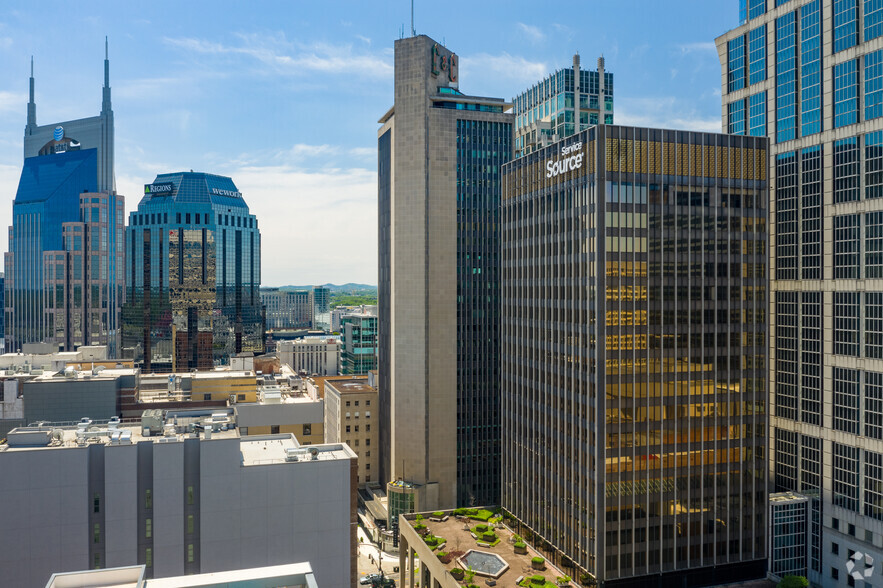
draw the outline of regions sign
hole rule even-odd
[[[144,191],[145,195],[156,195],[158,196],[171,195],[175,192],[175,187],[174,183],[168,182],[161,183],[147,184],[144,187]]]

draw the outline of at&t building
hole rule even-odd
[[[263,347],[260,295],[260,236],[258,224],[231,178],[204,173],[182,172],[158,175],[152,184],[145,185],[145,193],[135,212],[131,212],[126,232],[127,250],[126,268],[127,302],[123,310],[123,351],[141,363],[144,372],[206,369],[227,362],[230,355],[244,351],[261,352]]]

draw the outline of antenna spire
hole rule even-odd
[[[34,59],[32,54],[31,59],[31,71],[29,81],[29,102],[27,108],[27,129],[34,129],[37,127],[36,118],[35,91],[34,68]]]
[[[414,0],[411,0],[411,35],[412,37],[416,36],[414,21]]]
[[[108,39],[106,35],[105,42],[104,78],[102,113],[111,112],[111,90],[109,80],[109,50]]]

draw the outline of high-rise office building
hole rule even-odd
[[[331,318],[330,295],[330,288],[323,286],[316,286],[312,288],[313,306],[313,328],[327,331],[331,331]]]
[[[597,71],[580,69],[580,57],[577,53],[573,58],[572,68],[562,68],[528,88],[513,100],[515,120],[514,145],[516,156],[524,155],[600,123],[613,124],[613,74],[605,71],[603,57],[598,59]]]
[[[117,356],[124,278],[120,261],[124,257],[123,226],[124,197],[116,194],[114,176],[114,122],[109,81],[109,61],[106,48],[102,110],[99,116],[39,126],[36,121],[35,87],[32,64],[27,120],[24,136],[24,167],[13,204],[13,223],[9,231],[9,249],[5,256],[5,296],[4,307],[7,349],[18,352],[25,343],[43,342],[57,344],[69,351],[81,345],[107,345],[112,356]]]
[[[138,361],[143,362],[143,371],[179,371],[191,369],[208,369],[220,363],[226,363],[231,355],[245,351],[262,352],[263,344],[261,304],[259,295],[261,247],[258,222],[230,177],[191,172],[159,174],[152,184],[145,185],[145,193],[136,211],[131,212],[126,234],[128,248],[126,257],[127,301],[123,314],[123,347]]]
[[[379,295],[379,355],[381,438],[381,479],[405,481],[389,489],[413,488],[418,511],[471,503],[496,504],[500,498],[499,292],[499,215],[501,168],[512,157],[512,106],[501,99],[465,95],[459,88],[459,57],[427,36],[420,35],[395,41],[395,95],[393,107],[381,118],[378,135]]]
[[[520,534],[548,547],[551,559],[607,586],[702,586],[764,576],[766,570],[767,448],[766,384],[767,298],[767,139],[761,138],[600,125],[505,165],[502,204],[502,353],[503,507],[519,521]]]
[[[378,317],[374,314],[361,311],[354,311],[342,316],[340,323],[341,351],[340,368],[341,374],[354,375],[364,375],[377,368],[376,358],[377,342],[377,327]]]
[[[278,288],[271,288],[261,287],[260,292],[260,298],[266,314],[266,329],[309,329],[313,324],[313,290],[286,290]]]
[[[795,491],[820,497],[813,504],[808,577],[816,585],[845,586],[868,560],[847,567],[853,551],[883,562],[883,321],[883,174],[883,3],[878,0],[741,0],[739,26],[715,40],[722,68],[722,127],[732,133],[770,137],[770,225],[771,329],[769,374],[770,392],[770,475],[773,491]],[[881,584],[879,563],[873,579],[871,585]]]

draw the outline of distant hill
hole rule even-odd
[[[348,283],[340,285],[330,284],[321,284],[318,286],[326,287],[333,293],[359,293],[372,292],[376,293],[377,289],[376,285],[352,283]],[[306,285],[302,286],[292,285],[286,285],[279,288],[286,290],[303,290],[312,289],[315,285]]]

